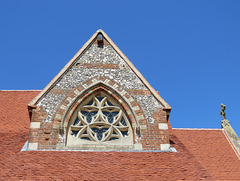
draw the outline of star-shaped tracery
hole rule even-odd
[[[121,108],[116,104],[107,96],[102,97],[99,93],[98,95],[93,95],[91,99],[81,106],[77,113],[77,117],[74,122],[70,129],[71,131],[71,135],[81,139],[90,141],[101,142],[110,141],[120,139],[128,136],[129,132],[129,123],[125,114]]]

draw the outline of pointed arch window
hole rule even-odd
[[[71,118],[70,123],[68,134],[68,146],[75,146],[83,144],[108,145],[129,145],[133,144],[132,128],[128,118],[122,106],[109,95],[103,91],[99,91],[85,99],[78,107],[74,112]]]

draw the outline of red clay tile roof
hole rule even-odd
[[[239,174],[240,162],[221,130],[211,131],[206,130],[202,131],[192,130],[194,131],[184,130],[171,130],[170,135],[172,146],[176,148],[178,152],[90,152],[68,151],[20,151],[24,144],[28,140],[29,120],[27,105],[40,91],[0,91],[0,119],[1,123],[0,130],[0,180],[51,180],[125,180],[206,180],[225,179],[237,179]]]
[[[180,140],[200,162],[209,172],[212,176],[218,180],[240,180],[240,161],[228,141],[224,133],[224,130],[209,130],[205,129],[201,130],[175,129],[174,128],[173,132]]]
[[[1,119],[0,133],[18,132],[18,133],[22,131],[28,132],[30,124],[28,111],[27,110],[27,104],[37,95],[42,91],[0,91],[0,121]]]

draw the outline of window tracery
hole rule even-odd
[[[121,105],[114,100],[106,93],[102,91],[92,95],[83,102],[75,111],[71,119],[71,124],[69,128],[69,135],[73,141],[74,140],[78,139],[77,142],[93,144],[94,143],[103,144],[110,143],[119,143],[124,144],[123,142],[124,138],[126,140],[132,139],[132,134],[131,125],[126,115],[124,110],[122,109]],[[128,144],[133,141],[129,141],[125,144]]]

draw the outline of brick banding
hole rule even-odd
[[[111,64],[97,63],[82,63],[78,65],[84,68],[101,69],[119,69],[119,65],[117,64]]]
[[[131,97],[128,92],[121,88],[121,86],[117,84],[112,80],[101,77],[95,77],[83,83],[84,85],[88,85],[88,88],[84,89],[78,87],[71,92],[62,102],[57,110],[53,120],[55,125],[55,123],[59,123],[59,116],[55,116],[58,115],[62,115],[61,124],[64,128],[64,137],[66,137],[67,130],[70,119],[74,111],[85,98],[94,93],[97,91],[104,91],[113,97],[123,108],[126,112],[127,116],[128,116],[130,121],[133,126],[134,140],[137,137],[135,129],[135,125],[140,126],[139,122],[138,121],[138,117],[139,115],[143,116],[144,114],[139,104],[132,98]],[[131,105],[132,104],[136,105],[140,108],[136,110],[132,109]],[[131,103],[127,103],[130,98]],[[79,95],[76,95],[76,92],[79,92]],[[120,91],[122,91],[123,95],[121,95]],[[145,124],[147,123],[143,123],[141,124]]]

